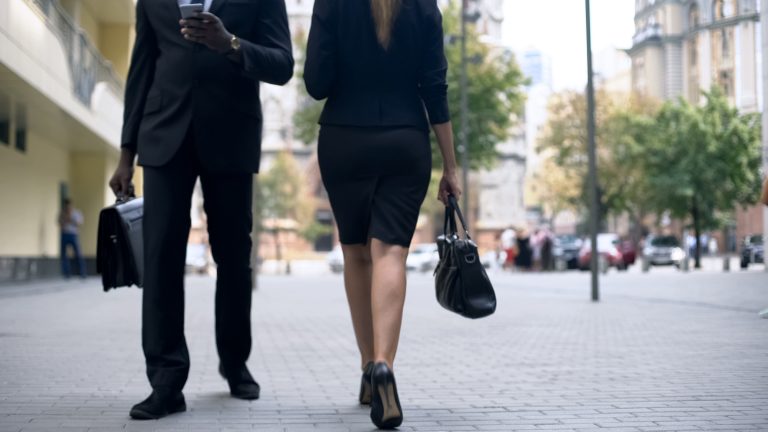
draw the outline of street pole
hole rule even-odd
[[[463,210],[467,224],[471,224],[470,220],[472,213],[469,208],[469,165],[468,132],[468,107],[467,59],[466,45],[467,39],[467,12],[468,0],[462,0],[461,13],[461,56],[460,91],[460,116],[459,149],[462,167]]]
[[[762,68],[762,80],[763,84],[762,89],[763,93],[762,114],[762,133],[763,155],[763,175],[768,177],[768,0],[761,0],[760,23],[761,28]],[[768,243],[768,206],[763,206],[763,228],[764,244]],[[768,272],[768,262],[765,265],[765,271]]]
[[[599,228],[598,221],[597,170],[595,132],[595,100],[593,74],[592,54],[591,43],[591,31],[590,0],[585,0],[586,18],[587,68],[588,75],[587,90],[587,102],[588,142],[589,176],[589,219],[591,246],[591,257],[590,261],[591,273],[591,297],[593,302],[599,301],[599,270],[598,266],[599,260],[597,244],[597,236]]]

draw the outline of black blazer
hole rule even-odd
[[[122,146],[138,151],[139,164],[146,166],[161,166],[169,161],[180,147],[191,124],[198,153],[205,168],[214,171],[239,172],[257,172],[259,168],[262,120],[259,92],[259,81],[282,85],[291,78],[294,66],[289,28],[284,0],[213,0],[210,12],[218,16],[228,30],[242,39],[243,65],[238,64],[204,46],[185,40],[180,32],[179,21],[181,17],[177,0],[139,0],[136,9],[136,39],[126,87]]]
[[[308,43],[304,74],[307,91],[316,99],[328,98],[319,122],[323,125],[359,126],[414,126],[428,130],[429,123],[437,124],[449,121],[446,78],[447,64],[443,47],[442,17],[435,0],[404,0],[394,25],[389,49],[382,48],[377,39],[369,0],[316,0]]]

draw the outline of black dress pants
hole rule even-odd
[[[211,248],[218,274],[215,294],[216,340],[219,357],[226,370],[245,365],[251,349],[251,327],[250,320],[252,285],[252,275],[250,266],[252,214],[252,173],[217,173],[207,171],[196,154],[193,138],[189,135],[183,146],[169,163],[160,167],[144,167],[144,217],[145,275],[143,296],[142,341],[149,381],[153,388],[177,391],[182,389],[188,377],[190,362],[184,331],[184,280],[186,249],[190,227],[191,198],[197,177],[201,180]]]

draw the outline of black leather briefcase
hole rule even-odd
[[[135,198],[125,201],[119,201],[114,205],[103,209],[100,213],[98,231],[97,256],[97,271],[101,274],[103,287],[106,292],[113,288],[136,285],[134,286],[143,287],[143,240],[142,236],[143,198]]]
[[[485,317],[494,313],[497,305],[494,289],[479,258],[477,245],[471,238],[464,219],[455,197],[451,195],[445,213],[444,234],[439,237],[437,242],[440,261],[435,271],[435,286],[438,303],[446,309],[467,318],[475,319]],[[458,235],[455,215],[459,216],[464,232],[464,237]]]

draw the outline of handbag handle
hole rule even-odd
[[[455,196],[451,194],[448,197],[449,202],[449,206],[451,213],[455,212],[458,216],[465,234],[467,240],[472,240],[465,220],[458,204],[457,200]],[[451,217],[453,224],[454,232],[456,232],[455,220]],[[448,209],[445,211],[449,211]]]
[[[443,230],[444,236],[447,238],[451,236],[457,234],[457,228],[456,221],[454,215],[454,210],[450,204],[445,207],[445,214]]]

